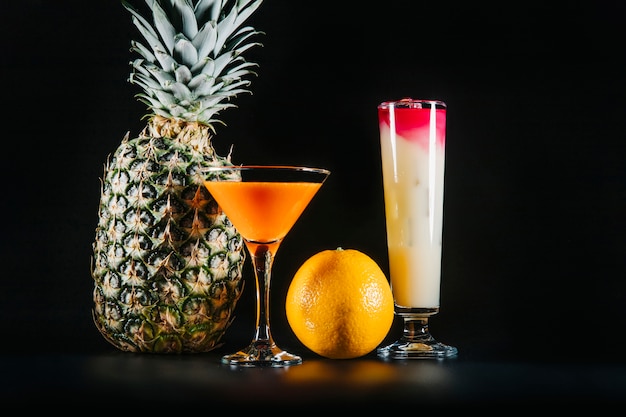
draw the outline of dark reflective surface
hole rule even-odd
[[[221,364],[217,354],[201,354],[189,356],[166,356],[114,353],[94,355],[63,355],[5,356],[0,359],[4,383],[1,397],[4,404],[21,404],[28,407],[44,402],[49,405],[67,405],[71,407],[87,402],[112,412],[122,405],[154,410],[166,405],[196,406],[229,405],[236,409],[267,405],[278,409],[301,406],[318,407],[334,404],[361,407],[384,405],[388,407],[425,407],[443,410],[459,406],[493,407],[499,405],[535,406],[557,404],[567,407],[592,404],[601,407],[626,401],[626,367],[605,364],[575,363],[550,364],[511,362],[431,361],[386,362],[370,357],[352,360],[330,360],[309,357],[300,365],[283,368],[234,368]]]

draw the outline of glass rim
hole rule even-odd
[[[200,168],[200,172],[216,172],[231,171],[236,170],[238,171],[260,169],[266,170],[287,171],[302,171],[330,175],[331,171],[325,168],[314,167],[299,165],[273,165],[251,164],[242,164],[238,165],[213,166]]]
[[[415,99],[408,97],[402,99],[396,100],[390,100],[384,101],[377,106],[381,109],[400,108],[421,108],[425,104],[429,106],[435,105],[440,107],[447,108],[445,101],[434,99]]]

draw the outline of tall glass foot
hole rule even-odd
[[[458,353],[457,348],[439,342],[430,334],[429,327],[429,317],[438,313],[438,308],[429,309],[417,308],[406,308],[396,307],[396,314],[402,317],[403,321],[403,334],[401,338],[389,345],[377,349],[377,355],[382,358],[387,359],[443,359],[456,357]]]

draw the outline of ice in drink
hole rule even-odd
[[[381,103],[378,108],[388,249],[391,286],[397,306],[409,308],[439,308],[440,297],[445,149],[446,117],[446,104],[439,101],[432,101],[406,99],[398,101]]]

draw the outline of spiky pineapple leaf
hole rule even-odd
[[[263,0],[144,0],[150,10],[152,22],[126,0],[122,0],[122,5],[132,14],[132,21],[146,42],[131,41],[131,50],[139,54],[143,59],[134,60],[131,64],[133,70],[128,80],[144,89],[137,97],[148,106],[152,113],[167,118],[180,119],[207,124],[213,123],[221,110],[236,106],[225,103],[240,94],[249,93],[250,77],[258,75],[252,69],[258,65],[244,59],[243,54],[253,47],[262,45],[252,40],[254,36],[263,33],[243,24],[258,8]]]

